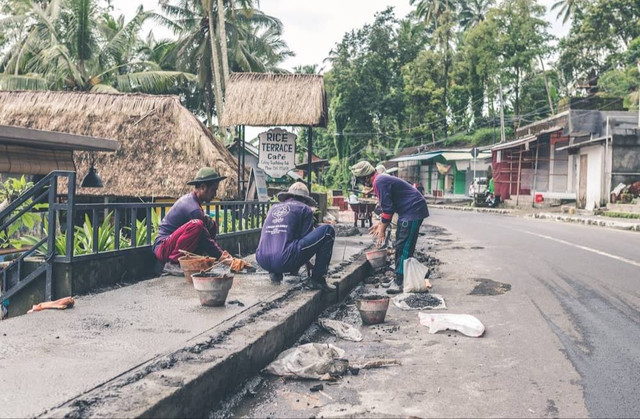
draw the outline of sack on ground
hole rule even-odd
[[[429,333],[432,334],[445,330],[455,330],[471,337],[478,337],[482,336],[485,330],[484,326],[475,316],[464,314],[446,314],[418,313],[421,325],[429,327]]]
[[[348,360],[344,359],[345,351],[331,344],[310,343],[291,348],[283,352],[270,364],[266,367],[264,371],[270,374],[278,376],[295,378],[310,379],[329,380],[342,375],[347,371],[348,365]]]
[[[336,320],[324,318],[318,320],[319,325],[330,333],[334,335],[339,338],[356,342],[362,341],[362,336],[361,332],[354,327],[344,322]]]
[[[404,275],[404,293],[416,293],[427,292],[431,286],[430,282],[426,278],[429,268],[421,263],[416,258],[409,258],[404,261],[403,269]]]

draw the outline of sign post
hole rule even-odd
[[[470,152],[474,159],[474,163],[473,174],[472,185],[474,185],[475,186],[476,174],[477,161],[477,157],[479,153],[479,149],[477,147],[473,147],[470,151]],[[475,192],[475,188],[474,186],[474,194]]]
[[[258,167],[264,170],[264,172],[274,178],[279,178],[285,176],[289,171],[295,167],[295,147],[297,136],[280,128],[275,128],[259,134],[259,158]]]
[[[269,200],[267,188],[266,178],[266,174],[263,169],[257,168],[252,168],[250,173],[249,182],[247,189],[247,193],[245,199],[246,201],[250,201],[254,200],[257,194],[258,201],[262,202],[266,202]]]

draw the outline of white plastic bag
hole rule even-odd
[[[420,312],[418,313],[421,325],[429,327],[429,333],[433,334],[443,330],[455,330],[471,337],[478,337],[482,336],[485,330],[484,326],[475,316],[464,314],[429,314]]]
[[[404,261],[403,269],[404,275],[404,293],[418,293],[427,292],[431,286],[429,280],[425,278],[430,269],[414,258],[409,258]]]
[[[344,359],[345,351],[331,344],[307,343],[284,351],[271,363],[265,368],[265,372],[278,376],[309,379],[330,380],[334,377],[343,375],[346,371],[348,367],[348,360]]]
[[[330,333],[334,335],[339,338],[356,342],[362,341],[363,338],[361,332],[354,327],[344,322],[336,320],[324,318],[318,320],[319,325]]]

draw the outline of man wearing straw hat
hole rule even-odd
[[[308,263],[314,255],[316,258],[308,286],[313,289],[331,290],[336,288],[327,284],[326,277],[332,254],[335,237],[335,232],[333,227],[329,225],[321,225],[314,229],[313,207],[317,207],[317,203],[310,197],[308,187],[303,182],[295,182],[288,191],[277,194],[280,203],[271,207],[262,228],[260,240],[256,253],[256,259],[259,265],[270,273],[271,280],[277,283],[281,282],[284,273],[297,273],[300,267]]]
[[[153,245],[153,250],[157,259],[165,263],[165,272],[175,274],[182,273],[178,263],[178,258],[182,256],[181,250],[214,257],[220,259],[223,254],[227,255],[215,240],[218,228],[214,220],[204,213],[201,203],[211,201],[215,196],[220,182],[226,178],[217,174],[212,168],[205,167],[199,170],[194,180],[187,183],[194,186],[194,190],[178,199],[159,225],[158,235]],[[232,258],[228,257],[223,262],[230,262]]]
[[[402,291],[403,281],[403,265],[405,260],[413,256],[417,241],[419,230],[423,220],[429,216],[426,199],[420,192],[405,180],[393,176],[381,175],[368,161],[361,161],[350,168],[356,182],[372,188],[374,193],[378,198],[382,212],[381,217],[381,222],[371,227],[370,234],[375,237],[379,246],[385,241],[386,230],[391,222],[394,213],[398,213],[398,223],[396,232],[395,257],[396,286],[389,289],[387,293],[397,293]]]

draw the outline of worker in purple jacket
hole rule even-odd
[[[403,281],[403,269],[404,261],[413,256],[415,249],[421,224],[429,215],[426,199],[420,192],[409,183],[402,179],[392,176],[380,175],[368,161],[362,161],[351,167],[351,170],[356,182],[372,188],[379,201],[382,212],[381,217],[381,222],[371,227],[370,231],[371,235],[376,237],[379,247],[385,240],[386,231],[391,221],[394,213],[398,213],[398,223],[396,232],[395,257],[396,286],[389,289],[387,293],[398,293],[402,291]]]
[[[178,260],[182,255],[181,250],[214,257],[220,260],[223,254],[228,255],[215,240],[218,230],[217,223],[203,212],[202,203],[211,201],[215,197],[219,183],[226,178],[218,175],[212,168],[205,167],[199,170],[194,180],[187,183],[194,186],[194,190],[178,199],[161,222],[158,231],[158,235],[153,245],[153,250],[157,259],[165,264],[164,271],[171,274],[181,274],[181,270],[178,264]],[[231,260],[230,256],[220,261],[229,264]]]
[[[260,239],[256,253],[256,260],[261,267],[269,272],[271,280],[276,283],[281,283],[284,273],[290,273],[297,274],[298,270],[314,256],[316,257],[308,287],[314,289],[333,290],[335,286],[327,284],[326,277],[332,254],[335,237],[335,232],[333,227],[329,225],[321,225],[314,229],[313,207],[317,207],[317,203],[309,196],[309,190],[303,182],[296,182],[289,188],[288,192],[282,192],[278,194],[279,203],[272,206],[263,225]]]

